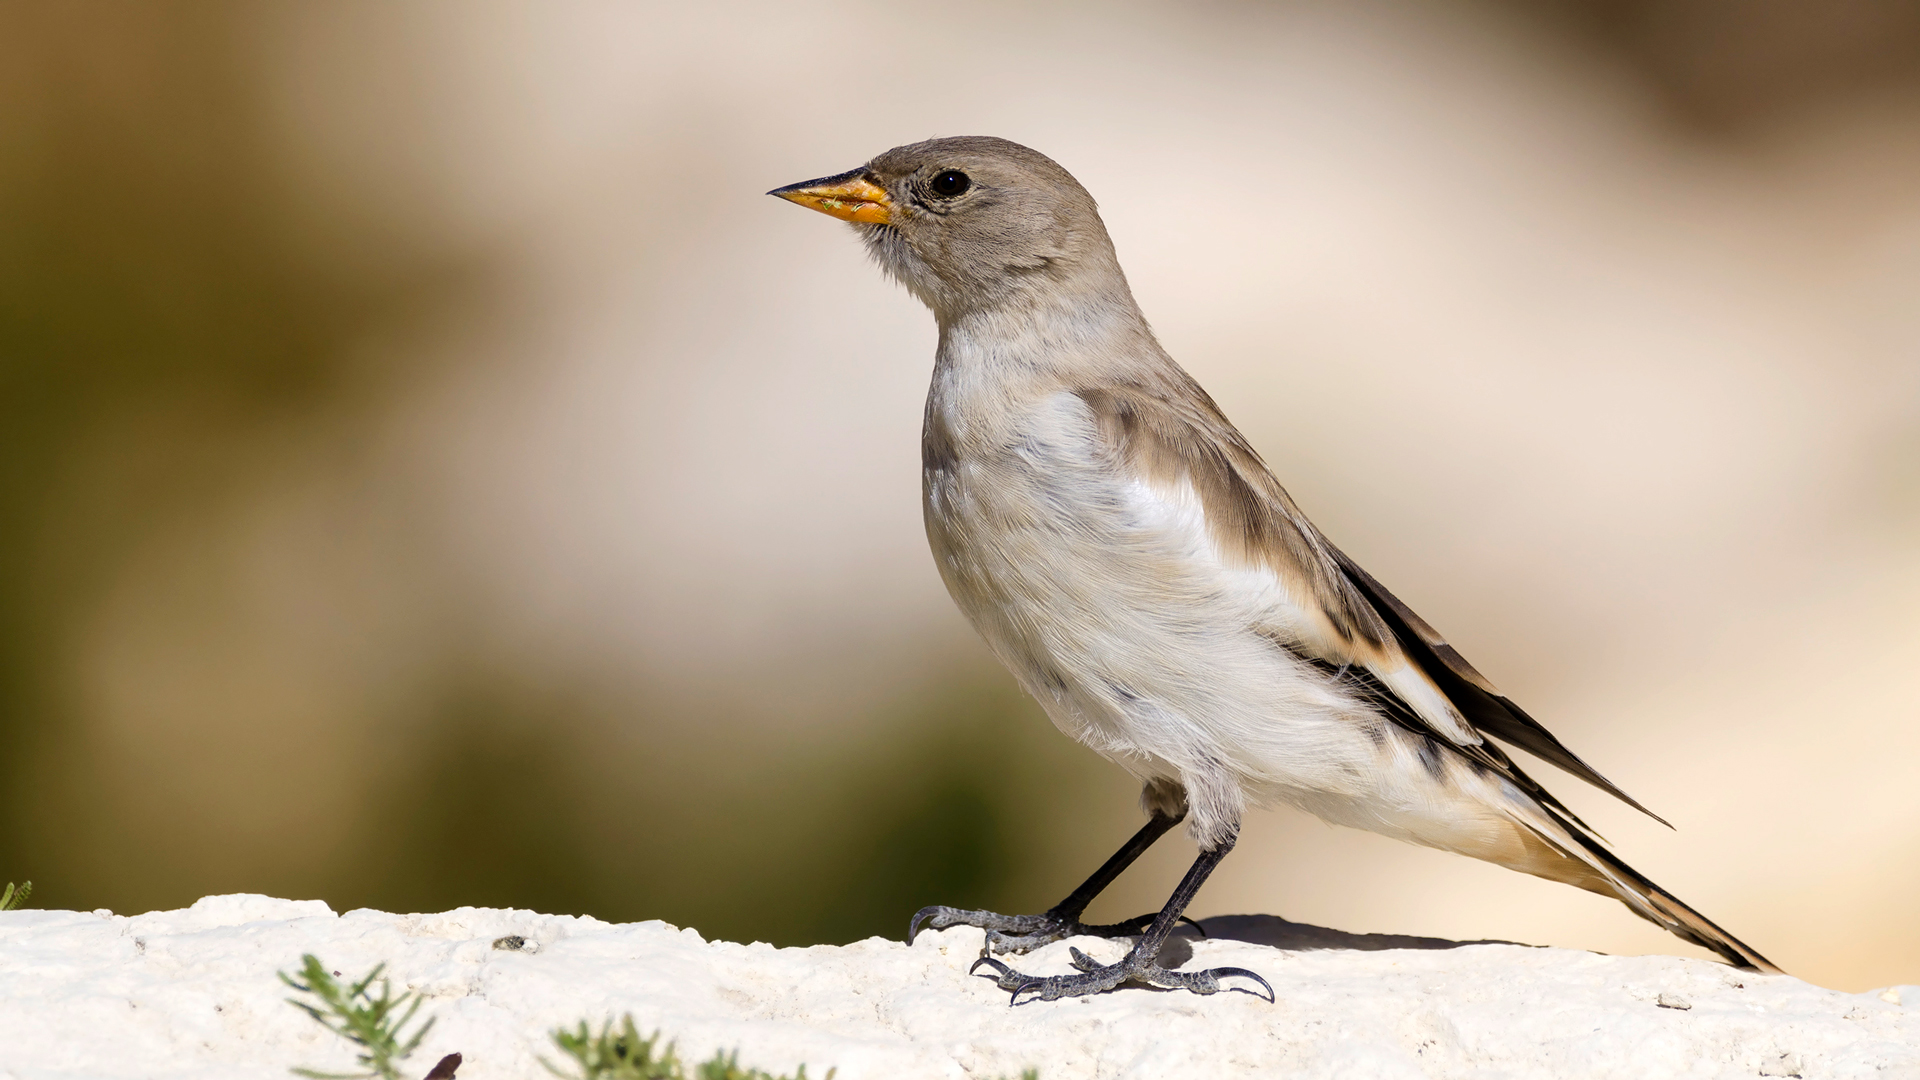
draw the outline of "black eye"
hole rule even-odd
[[[955,170],[946,170],[934,176],[929,185],[933,194],[942,198],[954,198],[966,192],[971,187],[971,180],[965,173]]]

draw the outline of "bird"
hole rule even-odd
[[[879,267],[931,310],[939,331],[921,437],[924,527],[948,593],[994,654],[1060,730],[1137,778],[1148,822],[1077,890],[1042,914],[1007,915],[934,904],[914,914],[908,932],[968,924],[987,932],[975,967],[1019,1003],[1101,993],[1129,984],[1210,994],[1232,989],[1275,1000],[1270,983],[1248,968],[1166,969],[1157,956],[1203,883],[1235,845],[1247,809],[1290,805],[1328,821],[1475,858],[1618,899],[1638,915],[1742,968],[1778,974],[1773,963],[1622,861],[1574,812],[1525,772],[1500,743],[1526,752],[1664,822],[1589,765],[1491,683],[1422,618],[1320,532],[1201,385],[1161,347],[1134,298],[1094,199],[1067,170],[1040,152],[1002,138],[966,135],[900,145],[847,172],[777,188],[768,193],[850,223]],[[1109,926],[1082,923],[1085,907],[1126,867],[1183,820],[1199,854],[1160,912]],[[1122,959],[1105,965],[1070,946],[1071,975],[1027,975],[998,958],[1078,935],[1133,939]]]

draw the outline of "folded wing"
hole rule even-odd
[[[1163,385],[1126,384],[1076,390],[1101,428],[1103,443],[1150,483],[1188,486],[1199,497],[1214,544],[1227,561],[1272,572],[1289,599],[1278,605],[1274,625],[1261,631],[1301,658],[1351,672],[1363,671],[1386,713],[1402,725],[1442,740],[1577,822],[1570,810],[1523,773],[1487,735],[1526,750],[1667,824],[1584,761],[1492,685],[1421,618],[1325,538],[1302,513],[1245,440],[1195,381],[1178,371]]]

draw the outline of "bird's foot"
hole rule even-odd
[[[1034,1000],[1047,1001],[1107,992],[1129,982],[1165,989],[1183,989],[1206,996],[1227,989],[1263,997],[1271,1004],[1276,997],[1269,983],[1255,972],[1241,968],[1226,967],[1191,971],[1174,971],[1161,967],[1154,957],[1138,946],[1112,965],[1101,965],[1076,948],[1070,948],[1071,961],[1081,974],[1045,977],[1025,975],[988,956],[982,956],[968,969],[970,974],[978,973],[981,967],[991,968],[992,974],[982,974],[1012,994],[1011,1005]],[[1223,985],[1222,980],[1238,976],[1258,984],[1264,994],[1249,987]]]
[[[1084,924],[1077,917],[1057,911],[1036,915],[1004,915],[988,911],[962,909],[941,905],[922,908],[912,919],[906,940],[910,944],[921,929],[940,929],[960,925],[978,927],[987,931],[982,954],[1026,953],[1047,944],[1075,936],[1091,936],[1109,938],[1138,937],[1156,917],[1152,913],[1114,924]],[[1206,932],[1193,920],[1182,918],[1182,922],[1188,923],[1204,937]]]

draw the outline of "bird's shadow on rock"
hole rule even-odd
[[[1402,949],[1441,950],[1473,945],[1496,944],[1516,945],[1520,943],[1491,939],[1468,941],[1395,934],[1355,933],[1295,922],[1273,915],[1222,915],[1199,920],[1209,940],[1231,940],[1295,951],[1339,950],[1376,951]],[[1159,964],[1170,969],[1183,965],[1192,957],[1192,942],[1200,937],[1191,928],[1183,925],[1168,939],[1159,956]]]

